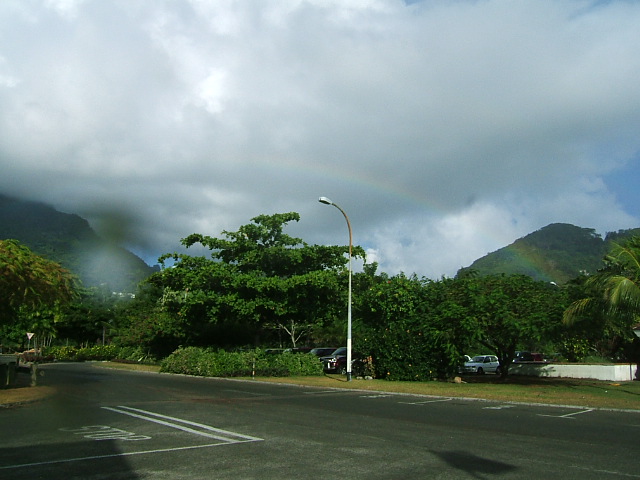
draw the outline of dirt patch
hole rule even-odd
[[[55,389],[49,386],[40,386],[30,387],[31,378],[29,374],[23,373],[18,373],[14,385],[0,389],[0,408],[5,408],[19,406],[41,400],[53,394]]]

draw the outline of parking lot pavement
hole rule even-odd
[[[101,480],[105,478],[230,479],[244,478],[261,479],[304,478],[311,472],[323,477],[347,476],[351,479],[469,479],[488,478],[519,479],[525,476],[569,479],[638,478],[633,449],[640,429],[640,414],[635,413],[510,403],[455,398],[302,387],[288,385],[163,375],[139,375],[114,371],[97,371],[89,366],[52,366],[49,379],[60,387],[52,397],[24,408],[0,410],[0,421],[5,431],[16,432],[0,439],[0,477],[4,480],[31,478]]]

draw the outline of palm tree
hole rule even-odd
[[[606,267],[588,280],[585,285],[600,293],[601,297],[594,297],[584,298],[573,303],[566,311],[563,318],[564,323],[573,324],[582,313],[591,309],[601,310],[607,317],[623,320],[630,325],[640,314],[640,237],[632,237],[624,244],[614,243],[613,247],[605,259]]]
[[[618,324],[623,330],[630,331],[632,326],[640,316],[640,237],[630,237],[625,243],[614,243],[612,248],[605,258],[605,268],[586,280],[585,287],[594,294],[590,296],[576,301],[564,312],[563,321],[566,325],[572,325],[586,314],[595,315],[600,315],[605,321]]]

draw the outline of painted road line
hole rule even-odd
[[[440,398],[442,399],[437,399],[425,401],[413,402],[397,402],[401,404],[412,405],[423,405],[432,403],[436,403],[445,402],[453,400],[453,398]]]
[[[592,409],[587,409],[585,410],[579,411],[562,415],[537,414],[539,415],[537,416],[549,417],[560,418],[564,418],[573,419],[573,416],[591,412],[594,410]]]
[[[101,408],[118,413],[177,429],[190,433],[231,443],[247,442],[254,441],[262,441],[263,439],[216,428],[206,425],[139,409],[123,406],[116,407],[101,407]],[[199,430],[189,427],[197,427]]]
[[[345,393],[345,391],[337,390],[325,390],[321,391],[306,391],[302,393],[306,395],[311,395],[328,394]]]
[[[231,444],[228,442],[220,442],[211,444],[190,446],[148,450],[142,451],[128,452],[80,457],[62,459],[29,463],[0,466],[0,470],[4,470],[24,468],[39,466],[59,464],[90,460],[95,460],[118,457],[122,457],[142,455],[151,454],[171,452],[190,450],[213,447]]]

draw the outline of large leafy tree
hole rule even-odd
[[[17,330],[29,329],[38,333],[52,333],[51,322],[58,308],[70,302],[75,296],[76,279],[71,273],[56,263],[34,254],[30,249],[16,240],[0,240],[0,314],[3,318],[3,337],[14,337]],[[21,337],[25,333],[20,331]]]
[[[584,297],[574,301],[564,313],[563,318],[564,323],[570,326],[583,325],[593,330],[594,323],[598,325],[603,333],[613,340],[617,338],[629,341],[636,340],[631,331],[632,325],[638,322],[640,315],[640,237],[635,236],[622,243],[613,243],[610,251],[605,257],[605,267],[592,276],[586,278],[584,282]]]
[[[521,346],[530,347],[537,343],[555,338],[561,334],[561,319],[566,303],[564,291],[553,284],[537,281],[526,275],[491,275],[477,277],[471,276],[460,279],[456,283],[457,304],[464,307],[464,316],[471,325],[475,340],[489,351],[498,356],[503,377],[507,375],[509,366],[514,358],[516,349]]]
[[[164,255],[160,260],[164,266],[171,259],[174,264],[151,277],[150,282],[163,290],[161,302],[165,310],[183,321],[188,343],[222,344],[247,343],[249,335],[263,334],[270,328],[286,333],[294,347],[303,332],[311,331],[314,326],[332,322],[346,306],[346,300],[342,302],[343,285],[347,282],[347,247],[310,245],[283,232],[285,226],[292,221],[300,221],[299,213],[289,213],[257,216],[234,232],[222,231],[222,239],[194,233],[181,241],[187,248],[199,244],[211,250],[211,258],[195,257],[184,254]],[[356,255],[364,256],[363,250],[358,247],[354,249]]]
[[[360,292],[357,298],[355,346],[373,357],[373,367],[377,377],[395,380],[426,380],[449,377],[455,374],[463,353],[472,335],[465,325],[465,311],[451,294],[452,279],[437,281],[401,274],[391,277],[382,274],[369,280],[368,288]]]

